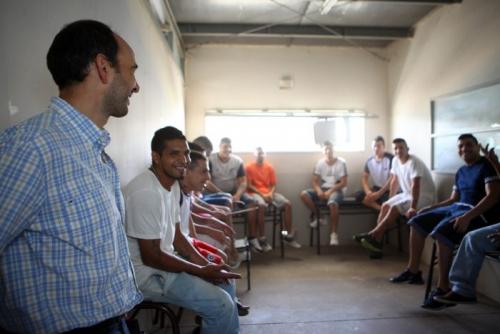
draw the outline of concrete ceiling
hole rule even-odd
[[[432,10],[441,6],[459,3],[463,0],[339,0],[327,11],[324,0],[163,0],[165,5],[175,18],[185,46],[214,43],[268,45],[311,45],[334,46],[384,47],[398,39],[413,37],[413,27]]]

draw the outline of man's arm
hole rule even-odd
[[[365,170],[361,179],[362,186],[364,191],[366,195],[370,195],[368,194],[372,193],[371,189],[369,185],[369,172],[368,174]]]
[[[486,196],[481,199],[474,207],[463,215],[455,219],[454,223],[454,227],[457,232],[464,233],[469,225],[471,220],[477,217],[485,212],[494,206],[498,204],[500,196],[500,182],[495,182],[485,183]]]
[[[237,185],[237,188],[236,192],[233,197],[234,198],[239,201],[241,197],[242,194],[246,191],[247,187],[247,183],[246,176],[239,176],[241,177],[237,177],[236,181]]]
[[[319,175],[315,174],[313,174],[312,179],[312,186],[317,195],[321,198],[323,194],[323,192],[321,188],[321,180]]]
[[[208,217],[199,215],[195,213],[192,213],[192,217],[196,222],[197,223],[209,226],[213,228],[221,231],[226,235],[229,237],[233,237],[235,234],[235,232],[233,228],[224,222],[212,216]]]
[[[418,212],[418,214],[431,210],[436,208],[450,205],[456,202],[459,198],[459,193],[454,190],[453,190],[449,198],[438,203],[434,204],[421,208]]]
[[[348,176],[346,175],[342,177],[341,178],[338,183],[337,183],[326,192],[325,191],[325,196],[328,197],[335,192],[340,190],[347,186],[348,178]]]
[[[173,242],[174,248],[180,256],[190,262],[203,266],[209,263],[196,249],[192,244],[180,230],[180,224],[176,224],[174,241]]]
[[[202,266],[190,262],[173,255],[163,252],[160,247],[160,239],[148,240],[142,239],[138,239],[141,256],[141,258],[144,264],[150,267],[170,272],[186,272],[205,279],[216,280],[242,277],[238,274],[230,272],[230,268],[225,265],[206,264],[206,266]]]
[[[390,198],[397,194],[397,193],[399,189],[399,183],[398,178],[396,174],[390,174],[392,175],[390,179],[390,191],[389,196]]]
[[[412,196],[410,207],[408,211],[404,214],[407,218],[410,218],[416,215],[417,213],[418,199],[419,201],[421,182],[421,177],[415,177],[412,179],[411,192],[411,198]]]
[[[33,222],[33,217],[41,208],[46,198],[45,169],[37,150],[32,148],[30,144],[24,145],[20,145],[14,149],[8,148],[6,143],[0,143],[0,191],[0,256],[5,248]]]
[[[195,228],[197,231],[197,233],[207,235],[218,242],[226,247],[231,247],[231,243],[232,243],[231,239],[223,232],[220,230],[206,225],[200,224],[194,224]]]

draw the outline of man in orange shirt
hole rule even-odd
[[[265,154],[262,148],[258,147],[255,152],[255,161],[246,165],[247,187],[247,192],[249,196],[257,202],[260,208],[258,217],[259,241],[265,243],[264,222],[264,216],[265,210],[269,204],[275,205],[279,209],[283,209],[285,226],[287,234],[284,238],[285,243],[295,248],[300,248],[301,246],[294,238],[295,233],[292,228],[291,205],[290,201],[281,194],[276,192],[276,180],[274,167],[265,161]]]

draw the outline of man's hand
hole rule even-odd
[[[198,276],[204,279],[217,283],[221,282],[225,282],[229,279],[240,279],[242,275],[232,272],[230,267],[224,264],[216,264],[210,263],[205,266],[201,267]]]
[[[365,195],[365,199],[369,201],[376,201],[380,196],[379,197],[378,192],[374,192],[370,191]]]
[[[410,219],[415,216],[417,215],[417,210],[413,208],[411,208],[403,215],[407,218]]]
[[[235,235],[235,231],[232,227],[227,224],[223,222],[220,224],[222,229],[224,233],[227,237],[233,237]]]
[[[220,243],[220,244],[225,245],[227,244],[226,233],[225,235],[224,231],[216,229],[213,229],[212,233],[211,231],[211,237],[213,238]]]
[[[272,194],[266,194],[268,195],[264,195],[262,196],[266,203],[271,204],[273,200],[273,198]]]
[[[421,214],[430,210],[432,207],[433,206],[430,205],[426,206],[422,208],[419,210],[418,210],[417,214]]]
[[[489,144],[487,144],[484,148],[480,143],[480,149],[483,154],[484,154],[485,158],[489,160],[493,165],[494,166],[498,166],[499,162],[498,157],[495,153],[495,149],[494,147],[490,149],[489,148]]]
[[[456,232],[457,231],[459,233],[465,233],[470,223],[471,219],[466,216],[467,215],[462,215],[454,220],[453,222],[453,226]]]
[[[236,194],[232,196],[234,202],[236,202],[240,201],[240,197],[242,196]]]

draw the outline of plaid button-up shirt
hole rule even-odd
[[[88,118],[74,109],[62,99],[55,97],[51,101],[48,111],[8,129],[0,134],[0,327],[12,331],[35,333],[61,332],[79,327],[86,327],[128,311],[143,298],[136,285],[124,230],[124,206],[116,167],[104,150],[110,141],[109,132],[99,128]]]

